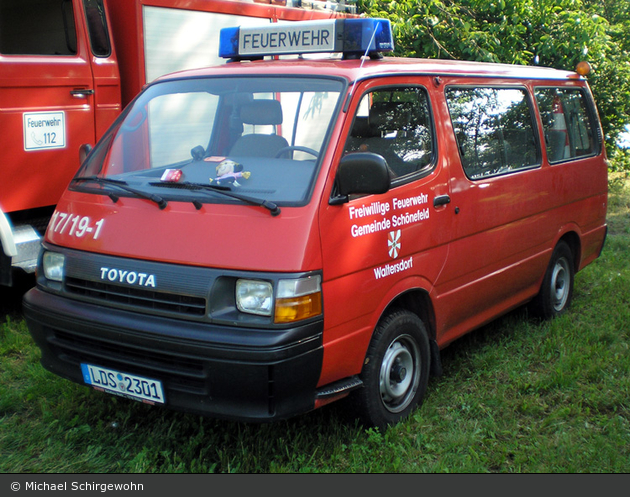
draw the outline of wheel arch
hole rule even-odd
[[[395,309],[401,308],[409,311],[417,315],[424,323],[430,339],[435,339],[435,316],[433,307],[428,293],[425,289],[419,288],[408,290],[396,296],[384,309],[381,315],[381,319]]]
[[[582,245],[580,237],[576,231],[572,230],[568,231],[561,236],[556,244],[560,243],[561,241],[567,243],[571,251],[573,258],[573,264],[575,273],[579,270],[581,258]]]
[[[398,295],[390,301],[381,314],[379,321],[397,309],[401,309],[406,310],[418,316],[425,326],[429,338],[431,355],[431,367],[430,372],[431,376],[441,376],[442,372],[441,360],[439,350],[436,339],[436,321],[434,308],[428,291],[423,288],[414,288],[406,291]]]

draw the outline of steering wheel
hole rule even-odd
[[[283,155],[289,152],[296,151],[301,151],[313,155],[317,159],[320,153],[315,150],[307,147],[301,146],[288,146],[280,149],[273,158],[278,158]]]

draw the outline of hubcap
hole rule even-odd
[[[380,394],[384,405],[390,412],[399,412],[405,409],[412,401],[419,382],[419,367],[420,357],[419,350],[414,340],[407,336],[402,336],[393,341],[388,348],[383,359],[380,370],[379,383]]]
[[[568,299],[570,282],[569,283],[570,273],[567,260],[563,258],[557,261],[553,269],[551,281],[551,288],[554,310],[561,311],[565,306]]]

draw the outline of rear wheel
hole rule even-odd
[[[545,319],[551,319],[564,313],[570,305],[572,298],[574,279],[574,274],[573,255],[571,249],[565,242],[560,241],[554,250],[539,293],[532,302],[531,308],[534,314],[538,317]]]
[[[384,429],[388,426],[396,423],[408,416],[413,409],[420,405],[427,388],[430,365],[430,353],[428,336],[423,323],[415,314],[402,310],[390,313],[382,320],[377,327],[369,347],[361,376],[365,387],[355,393],[355,405],[358,415],[366,426]]]

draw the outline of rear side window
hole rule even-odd
[[[77,43],[72,0],[35,0],[28,2],[21,0],[3,0],[0,4],[0,53],[8,55],[77,55]]]
[[[542,119],[547,153],[549,162],[552,163],[594,155],[599,152],[599,141],[595,135],[596,126],[594,117],[585,94],[581,89],[557,88],[544,88],[535,90],[535,95]]]
[[[467,177],[474,180],[517,171],[540,165],[540,159],[531,107],[525,90],[516,88],[466,87],[446,89],[446,97],[463,167]]]

